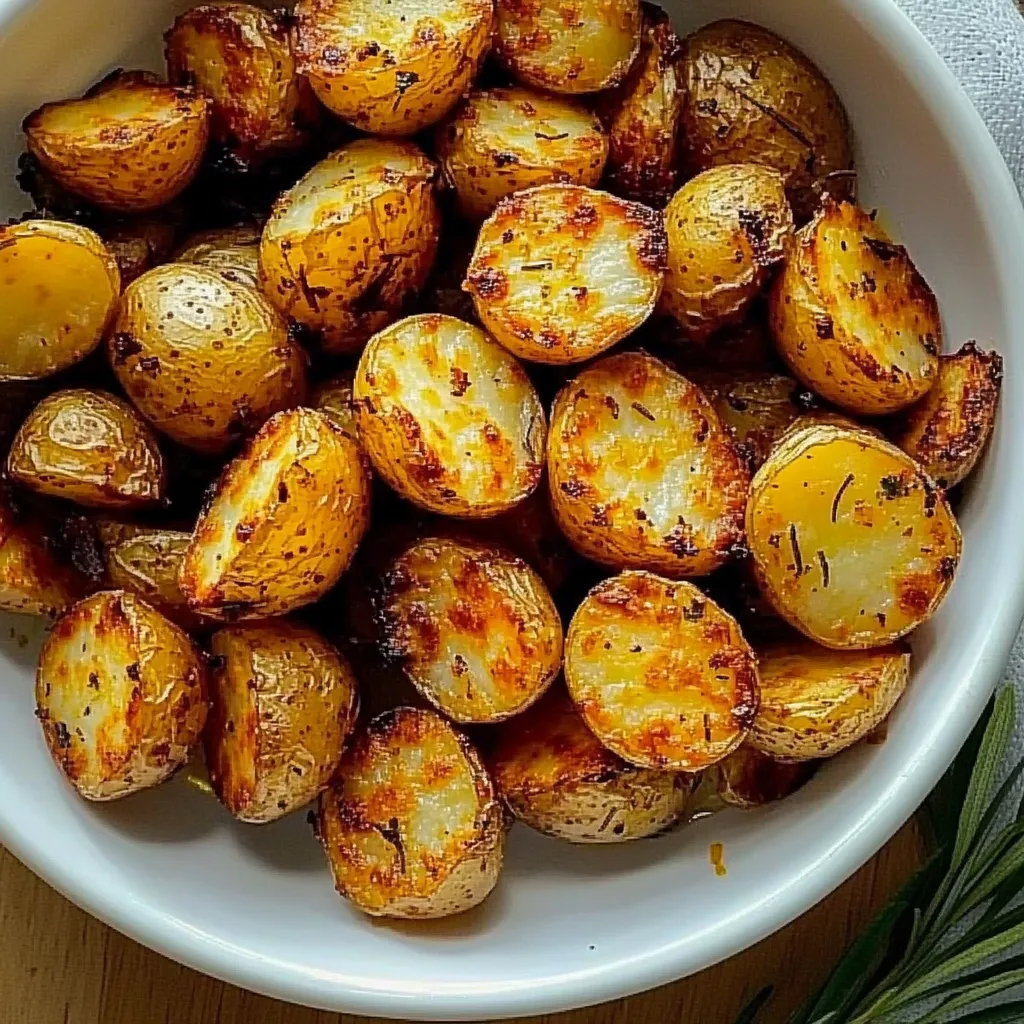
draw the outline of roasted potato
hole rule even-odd
[[[604,358],[583,372],[560,392],[553,407],[547,455],[548,474],[554,515],[565,536],[582,554],[607,566],[647,568],[673,576],[705,575],[724,563],[743,538],[743,519],[750,477],[748,468],[722,426],[713,407],[697,386],[644,352],[628,352]]]
[[[310,397],[310,405],[323,413],[344,433],[352,439],[358,442],[356,415],[353,394],[355,370],[347,370],[315,387]]]
[[[263,290],[280,312],[319,333],[325,349],[334,352],[358,352],[367,338],[393,320],[411,296],[425,282],[436,253],[440,217],[434,192],[436,167],[413,143],[361,138],[317,163],[307,175],[279,198],[264,229],[260,247],[260,271]]]
[[[102,591],[74,605],[58,621],[41,649],[36,678],[36,711],[51,755],[80,795],[91,800],[103,801],[118,798],[161,783],[186,761],[190,747],[198,741],[207,715],[205,667],[200,653],[183,631],[135,595],[122,591]]]
[[[494,15],[493,0],[395,0],[383,5],[372,0],[298,0],[295,6],[298,66],[326,107],[359,129],[379,135],[411,135],[441,119],[456,103],[475,77],[490,46]]]
[[[253,225],[242,224],[228,228],[201,231],[189,237],[175,258],[176,262],[192,263],[218,271],[234,282],[254,288],[259,288],[259,250],[261,231]]]
[[[770,166],[782,173],[798,220],[807,220],[817,205],[815,186],[823,177],[852,168],[851,140],[846,114],[839,98],[819,69],[794,47],[764,28],[740,21],[719,21],[704,27],[683,41],[684,102],[681,116],[685,162],[691,175],[718,165],[752,162]]]
[[[147,72],[117,70],[93,87],[81,99],[45,104],[27,117],[23,126],[29,150],[61,186],[99,206],[121,212],[149,211],[165,205],[182,192],[198,171],[208,141],[208,100],[192,89],[170,86]]]
[[[499,793],[519,820],[541,833],[576,843],[616,843],[655,836],[675,826],[681,819],[697,776],[685,773],[657,771],[629,764],[604,747],[585,724],[568,696],[559,687],[525,713],[500,726],[488,761]]]
[[[905,690],[908,680],[911,656],[909,648],[902,642],[868,651],[833,651],[802,639],[770,645],[758,651],[762,700],[748,740],[751,746],[773,758],[792,762],[831,757],[866,737],[885,720]]]
[[[642,324],[654,310],[664,281],[666,241],[661,217],[648,207],[624,201],[604,192],[573,185],[548,184],[504,198],[482,226],[464,286],[471,294],[481,323],[503,345],[522,359],[546,363],[577,363],[607,350]]]
[[[536,488],[542,476],[546,427],[543,409],[532,385],[517,361],[480,329],[449,316],[427,314],[405,318],[373,337],[362,354],[353,384],[360,441],[381,477],[402,496],[427,510],[458,517],[487,517],[512,507]]]
[[[566,0],[497,0],[497,25],[496,52],[499,59],[516,78],[531,86],[556,93],[592,93],[619,85],[626,76],[640,48],[642,19],[639,0],[588,0],[570,3]]]
[[[523,561],[503,549],[444,537],[430,537],[413,544],[394,561],[383,578],[379,610],[382,651],[387,659],[398,662],[418,691],[455,723],[483,723],[500,721],[521,711],[541,697],[561,669],[563,632],[559,613],[541,577]]]
[[[668,244],[667,267],[660,308],[672,315],[695,341],[704,341],[721,328],[741,321],[768,280],[772,269],[783,259],[786,244],[793,232],[793,220],[781,175],[773,169],[748,163],[714,167],[690,180],[673,196],[664,213]]]
[[[905,412],[896,427],[894,434],[895,443],[915,460],[941,488],[950,488],[963,481],[975,466],[991,435],[1002,384],[1003,362],[998,352],[980,350],[975,342],[968,342],[955,354],[939,356],[938,375],[932,388],[924,398]]]
[[[0,305],[5,311],[0,333],[0,380],[28,380],[48,376],[75,364],[97,348],[116,311],[120,290],[120,277],[115,257],[96,233],[79,225],[47,220],[32,220],[0,227]]]
[[[331,644],[309,627],[283,621],[228,626],[211,636],[210,717],[203,735],[206,762],[214,792],[238,820],[264,824],[306,805],[324,790],[340,761],[345,740],[354,725],[358,706],[356,681],[348,664]]]
[[[952,583],[961,553],[961,532],[943,495],[904,452],[869,432],[817,424],[787,434],[755,476],[746,513],[747,539],[761,589],[779,614],[807,636],[825,646],[840,649],[879,648],[908,633],[934,613]]]
[[[587,109],[565,98],[549,96],[519,87],[474,90],[437,131],[436,151],[444,180],[455,192],[460,213],[470,220],[479,221],[487,217],[502,198],[529,188],[555,182],[595,187],[600,180],[608,153],[608,139],[597,117]]]
[[[437,918],[466,911],[481,902],[493,889],[502,866],[505,834],[503,812],[487,769],[468,739],[433,711],[401,707],[376,717],[359,733],[343,757],[339,770],[319,801],[318,830],[339,893],[369,915],[402,918]]]
[[[107,346],[115,374],[132,402],[156,428],[184,446],[216,454],[256,430],[273,412],[302,403],[306,395],[306,355],[290,335],[283,319],[258,291],[211,268],[190,263],[171,263],[149,270],[127,288]]]
[[[708,767],[736,749],[746,737],[758,707],[757,659],[733,619],[690,583],[673,581],[645,572],[628,571],[604,581],[590,591],[573,616],[566,639],[565,672],[568,689],[586,724],[606,747],[630,763],[653,769],[695,771]]]
[[[872,217],[853,204],[826,201],[820,213],[794,237],[783,271],[777,277],[770,296],[769,321],[780,353],[799,378],[825,399],[854,414],[874,415],[894,412],[914,403],[930,390],[938,374],[938,355],[942,347],[942,328],[937,301],[903,246],[895,245]]]
[[[125,286],[152,267],[169,259],[174,249],[178,234],[178,225],[161,212],[150,214],[142,214],[131,217],[117,218],[99,226],[99,231],[108,249],[113,256],[119,269],[121,287]]]
[[[47,396],[33,409],[16,434],[5,464],[9,478],[38,493],[64,498],[86,506],[101,508],[135,508],[151,506],[163,500],[166,486],[166,473],[163,457],[153,432],[131,405],[103,391],[67,388]]]
[[[358,446],[318,411],[299,409],[275,414],[222,473],[210,502],[201,514],[181,568],[180,584],[192,610],[220,619],[257,618],[286,613],[318,599],[333,587],[350,561],[369,521],[370,481]]]
[[[724,805],[748,810],[784,799],[802,786],[812,776],[815,766],[807,762],[788,763],[777,760],[755,748],[749,738],[747,742],[708,769],[701,784],[710,784]],[[762,693],[764,685],[762,675]]]

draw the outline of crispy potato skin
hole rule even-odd
[[[120,275],[115,257],[96,233],[78,225],[49,220],[34,220],[0,227],[0,303],[5,312],[3,327],[0,331],[0,380],[29,380],[45,377],[74,365],[97,348],[116,311],[120,290]]]
[[[315,165],[302,180],[279,197],[265,226],[260,245],[260,276],[262,289],[280,312],[319,334],[323,346],[330,352],[357,353],[369,337],[395,319],[409,298],[423,286],[433,263],[440,227],[440,215],[434,191],[436,167],[413,143],[376,139],[358,139]]]
[[[898,411],[923,397],[935,383],[943,338],[937,300],[902,246],[896,245],[867,213],[852,204],[826,201],[820,213],[794,237],[786,263],[771,292],[769,307],[770,324],[780,353],[796,375],[818,394],[846,410],[857,414],[874,415]]]
[[[353,386],[360,441],[381,477],[402,496],[427,510],[457,517],[475,518],[495,515],[514,506],[537,487],[542,475],[546,425],[541,403],[528,377],[514,358],[480,329],[449,316],[426,314],[406,318],[373,337],[362,353]]]
[[[57,622],[41,650],[36,679],[37,712],[50,753],[76,790],[87,799],[102,801],[121,797],[162,782],[185,762],[190,747],[199,739],[207,714],[205,667],[200,654],[184,632],[136,596],[120,591],[102,591],[74,605]]]
[[[113,256],[119,270],[121,286],[125,286],[152,267],[169,259],[176,243],[179,226],[163,211],[151,214],[142,214],[125,218],[116,218],[108,224],[100,226],[100,231],[107,248]]]
[[[853,167],[849,127],[843,105],[819,69],[796,49],[764,28],[738,21],[720,21],[704,27],[683,41],[684,102],[682,112],[683,155],[690,175],[724,164],[752,162],[771,166],[783,174],[794,210],[801,223],[812,214],[818,203],[812,187],[821,177]]]
[[[441,119],[457,102],[475,77],[490,46],[494,17],[493,0],[399,0],[384,6],[372,0],[298,0],[295,9],[298,65],[324,106],[356,127],[377,135],[411,135]]]
[[[354,402],[354,383],[355,371],[350,369],[318,385],[313,391],[310,397],[310,405],[323,413],[344,433],[354,441],[358,441],[357,420]]]
[[[204,747],[212,788],[231,813],[240,820],[256,824],[270,822],[313,801],[326,786],[340,762],[345,739],[354,726],[358,706],[356,681],[348,664],[333,646],[311,628],[283,621],[228,626],[211,636],[210,715],[204,734]]]
[[[750,746],[775,759],[794,762],[831,757],[866,737],[885,720],[907,687],[911,660],[910,648],[902,642],[868,651],[832,651],[802,639],[772,644],[758,651],[762,700],[749,737]]]
[[[755,748],[749,738],[744,744],[707,770],[703,783],[714,787],[717,796],[725,805],[745,809],[751,809],[784,799],[802,786],[813,774],[815,766],[807,762],[789,763],[777,760]]]
[[[651,769],[693,771],[703,769],[731,753],[745,739],[757,710],[759,689],[756,658],[735,621],[691,583],[672,581],[646,572],[626,571],[601,583],[588,594],[573,616],[566,639],[565,674],[569,692],[587,724],[604,745],[630,763]]]
[[[975,467],[991,435],[1001,390],[1003,370],[1002,358],[997,352],[981,350],[974,342],[968,342],[955,354],[939,356],[938,376],[933,387],[923,399],[904,413],[894,432],[895,443],[915,460],[941,488],[950,488],[963,481]]]
[[[180,584],[193,610],[221,619],[256,618],[281,615],[318,599],[331,589],[347,567],[370,521],[370,479],[359,447],[319,411],[298,409],[274,415],[221,474],[213,497],[200,516],[181,569]]]
[[[469,220],[480,221],[488,216],[500,200],[518,191],[555,182],[595,187],[600,180],[608,153],[608,139],[597,117],[581,105],[564,98],[550,96],[520,87],[473,90],[447,121],[437,128],[436,150],[445,183],[455,191],[460,212]]]
[[[243,224],[228,228],[200,231],[190,236],[175,258],[175,262],[192,263],[218,271],[232,281],[254,288],[259,288],[259,250],[261,230],[252,225]]]
[[[486,767],[469,740],[433,711],[401,707],[376,717],[355,737],[329,787],[320,798],[318,830],[339,893],[369,915],[402,918],[436,918],[460,913],[480,903],[494,889],[504,854],[504,815]]]
[[[687,182],[671,200],[664,213],[668,244],[667,267],[661,308],[674,317],[694,340],[704,341],[721,328],[740,321],[767,281],[772,268],[783,259],[786,244],[793,233],[793,220],[781,175],[773,169],[749,163],[713,167]]]
[[[136,508],[154,505],[162,500],[166,486],[166,472],[163,457],[153,432],[129,403],[104,392],[84,389],[66,389],[49,395],[37,404],[16,434],[5,464],[9,478],[36,492],[64,498],[86,506],[101,508]]]
[[[481,228],[464,287],[471,294],[481,323],[497,340],[517,356],[530,361],[560,364],[579,362],[602,353],[640,326],[654,310],[664,281],[666,239],[660,216],[650,208],[622,200],[605,192],[574,185],[550,184],[527,190],[502,200]]]
[[[761,589],[779,614],[811,639],[834,649],[860,649],[884,646],[911,631],[934,613],[953,581],[961,554],[961,533],[944,496],[905,453],[871,433],[825,424],[790,430],[755,476],[747,509],[747,539]]]
[[[743,538],[743,517],[751,475],[711,405],[697,386],[644,352],[629,352],[602,358],[561,390],[553,406],[547,458],[553,512],[564,534],[581,553],[605,565],[651,569],[672,576],[705,575],[724,563]]]
[[[282,318],[258,291],[209,267],[188,263],[173,263],[154,268],[133,282],[124,293],[119,314],[108,342],[108,354],[115,373],[134,405],[156,428],[186,447],[217,454],[256,429],[274,412],[301,403],[306,395],[306,355],[290,335]]]
[[[122,212],[140,212],[164,206],[183,191],[197,172],[208,142],[208,100],[193,90],[166,85],[147,72],[115,71],[79,99],[46,104],[28,116],[23,125],[29,150],[60,185],[102,207]]]

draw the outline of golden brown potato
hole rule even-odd
[[[961,533],[945,499],[909,457],[893,445],[865,431],[827,425],[813,425],[787,434],[755,476],[747,509],[747,540],[762,591],[779,614],[807,636],[825,646],[840,649],[881,647],[906,634],[934,613],[952,583],[961,553]]]
[[[487,217],[502,198],[529,188],[555,182],[595,187],[601,178],[608,152],[608,139],[596,115],[574,102],[519,87],[474,90],[437,131],[435,148],[445,182],[455,190],[459,211],[470,220],[479,221]]]
[[[713,168],[693,178],[677,192],[664,211],[668,244],[666,273],[660,308],[673,316],[693,339],[703,342],[720,329],[741,320],[766,283],[773,268],[783,259],[786,244],[793,232],[793,220],[781,175],[775,170],[753,164],[735,164]]]
[[[749,738],[747,742],[707,770],[701,784],[713,786],[718,797],[724,805],[746,809],[751,809],[784,799],[802,786],[812,776],[815,765],[806,762],[784,763],[756,749]]]
[[[802,639],[770,645],[758,651],[762,701],[748,740],[751,746],[774,758],[787,761],[803,761],[834,756],[868,735],[886,719],[907,686],[911,656],[909,648],[902,642],[868,651],[833,651]]]
[[[344,742],[355,723],[358,702],[355,676],[338,651],[314,630],[296,623],[278,622],[228,626],[211,636],[210,717],[203,736],[206,761],[214,792],[237,819],[252,823],[270,822],[309,803],[325,789],[341,758]]]
[[[481,323],[505,347],[525,360],[559,364],[580,362],[607,350],[642,324],[655,308],[664,280],[666,242],[661,217],[648,207],[624,201],[604,192],[573,185],[550,184],[520,192],[501,201],[482,226],[464,286],[471,294]]]
[[[135,280],[126,291],[107,347],[114,371],[132,402],[155,427],[186,447],[212,453],[220,452],[259,427],[272,413],[301,403],[306,396],[306,355],[290,336],[284,321],[259,292],[210,268],[189,263],[173,263],[154,268]]]
[[[490,46],[494,15],[493,0],[393,0],[385,5],[372,0],[298,0],[294,10],[297,26],[296,52],[300,71],[307,76],[320,101],[334,113],[366,132],[387,135],[411,135],[439,120],[455,105],[475,77]]]
[[[241,224],[230,228],[201,231],[190,236],[175,258],[176,262],[192,263],[218,271],[234,282],[254,288],[259,288],[259,250],[261,230],[253,225]]]
[[[618,85],[626,76],[639,50],[642,21],[639,0],[497,0],[497,25],[496,52],[502,63],[522,82],[547,91],[562,93],[592,93]]]
[[[322,383],[315,388],[310,397],[310,405],[325,414],[339,429],[353,440],[358,441],[356,417],[353,394],[355,370],[346,370],[336,376]]]
[[[131,405],[105,392],[83,389],[65,389],[47,396],[34,408],[16,434],[5,465],[10,479],[36,492],[67,499],[86,506],[101,508],[135,508],[151,506],[162,501],[167,483],[163,457],[154,434]]]
[[[117,70],[88,91],[82,99],[45,104],[27,117],[23,125],[29,150],[60,185],[102,207],[124,212],[152,210],[165,205],[182,192],[197,172],[206,147],[208,135],[208,100],[193,90],[169,86],[147,72]]]
[[[370,482],[359,448],[318,411],[299,409],[275,414],[222,473],[212,498],[201,514],[182,565],[180,583],[192,609],[212,617],[231,620],[281,615],[316,600],[333,587],[349,562],[369,522]]]
[[[675,826],[681,819],[696,776],[684,773],[657,771],[628,764],[601,744],[584,722],[570,699],[559,687],[524,714],[502,725],[488,760],[498,791],[518,819],[541,833],[576,843],[616,843],[655,836]]]
[[[132,593],[104,590],[74,605],[56,623],[40,654],[36,678],[37,713],[51,754],[75,789],[89,800],[108,800],[122,797],[162,782],[186,761],[190,747],[198,741],[207,715],[205,668],[200,653],[183,631]]]
[[[903,247],[892,243],[872,217],[852,204],[826,201],[820,213],[797,234],[770,295],[770,323],[780,353],[801,380],[827,400],[855,414],[874,415],[897,411],[917,401],[930,390],[938,373],[938,354],[943,344],[938,302]]]
[[[119,269],[121,286],[125,286],[152,267],[169,259],[174,248],[179,226],[162,211],[154,214],[143,214],[126,218],[118,218],[98,228],[108,249],[113,256]]]
[[[427,314],[406,318],[376,335],[364,349],[355,378],[354,389],[359,436],[378,473],[402,496],[427,510],[458,517],[487,517],[512,507],[536,488],[542,475],[546,426],[541,401],[518,362],[480,329],[448,316]]]
[[[675,576],[705,575],[724,563],[743,538],[743,520],[750,474],[711,405],[698,387],[644,352],[628,352],[604,358],[583,372],[560,392],[553,407],[547,458],[554,516],[570,542],[584,555],[608,566],[647,568]]]
[[[318,829],[338,891],[368,915],[402,918],[435,918],[463,912],[480,903],[492,890],[500,872],[504,849],[504,815],[491,779],[477,751],[465,737],[435,712],[401,707],[376,717],[359,733],[343,758],[338,772],[320,799]]]
[[[47,220],[33,220],[0,227],[0,307],[5,311],[0,330],[0,380],[27,380],[49,376],[78,362],[97,348],[115,313],[120,292],[120,278],[116,260],[99,236],[89,229],[73,224]]]
[[[800,221],[806,220],[816,207],[815,183],[829,175],[852,167],[850,132],[843,105],[819,69],[795,48],[764,28],[740,21],[720,21],[704,27],[686,39],[683,45],[684,93],[682,120],[685,159],[691,174],[724,164],[751,162],[773,167],[784,175],[791,202]]]
[[[757,661],[734,619],[690,583],[673,581],[645,572],[628,571],[604,581],[590,591],[573,616],[566,639],[565,672],[569,692],[589,727],[606,747],[633,764],[654,769],[696,771],[707,767],[736,749],[746,736],[758,707]]]
[[[436,167],[413,143],[363,138],[344,147],[315,165],[297,184],[280,196],[264,229],[260,247],[260,271],[263,290],[280,312],[319,333],[324,347],[331,352],[358,352],[368,337],[390,323],[427,278],[436,251],[440,217],[434,192]]]
[[[992,431],[1002,383],[1003,363],[999,353],[979,349],[975,342],[968,342],[955,354],[939,356],[938,374],[934,385],[925,397],[903,414],[895,432],[894,441],[917,462],[941,488],[950,488],[963,481],[973,469],[985,448]]]

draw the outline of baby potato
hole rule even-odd
[[[847,649],[882,647],[909,632],[932,615],[952,584],[961,554],[961,533],[945,498],[906,453],[868,432],[823,424],[789,431],[754,477],[746,515],[747,537],[760,587],[776,611],[800,632],[828,648]]]
[[[356,414],[353,395],[355,371],[350,369],[318,385],[313,391],[310,397],[310,405],[324,414],[345,434],[353,440],[358,441]]]
[[[121,286],[125,286],[152,267],[169,259],[174,248],[179,227],[162,212],[153,214],[142,214],[125,218],[118,218],[98,228],[118,267]]]
[[[108,342],[108,353],[116,376],[134,405],[158,429],[182,445],[202,452],[219,453],[255,430],[274,412],[300,404],[306,396],[306,355],[291,337],[282,318],[258,291],[211,268],[191,263],[170,263],[152,269],[133,282],[124,293],[118,316]]]
[[[750,738],[740,747],[708,769],[702,783],[712,786],[723,804],[742,809],[751,809],[784,799],[802,786],[813,774],[815,766],[809,762],[788,763],[777,760],[752,746],[753,731]],[[762,674],[762,695],[764,685]]]
[[[758,652],[762,700],[748,740],[750,746],[771,757],[792,762],[831,757],[866,737],[885,720],[907,687],[911,656],[909,648],[902,642],[868,651],[833,651],[802,639],[769,645]]]
[[[282,314],[319,333],[324,348],[332,353],[358,352],[369,337],[392,321],[428,276],[436,251],[441,220],[434,192],[436,167],[413,143],[361,138],[320,161],[294,186],[279,197],[263,230],[259,257],[262,289]]]
[[[566,0],[497,0],[497,25],[496,52],[500,61],[520,81],[543,90],[558,93],[591,93],[617,86],[624,80],[639,50],[642,21],[639,0],[583,0],[571,3]]]
[[[480,329],[449,316],[424,314],[403,319],[372,338],[361,356],[353,387],[360,441],[382,478],[403,497],[428,511],[469,518],[491,516],[514,506],[536,488],[542,476],[546,426],[543,410],[533,386],[517,361]]]
[[[200,516],[182,564],[179,582],[192,610],[220,619],[256,618],[281,615],[318,599],[333,587],[349,563],[369,521],[370,481],[359,448],[322,414],[305,408],[275,414],[225,469],[208,504]]]
[[[419,692],[456,723],[498,722],[523,710],[542,695],[561,669],[563,632],[559,613],[541,577],[523,561],[498,547],[441,537],[430,537],[413,544],[392,563],[383,580],[379,611],[382,651],[387,659],[398,662]]]
[[[530,189],[502,200],[481,228],[464,287],[471,294],[481,323],[497,340],[517,356],[530,361],[559,364],[580,362],[607,350],[642,324],[655,309],[664,278],[666,240],[660,216],[649,208],[582,186],[552,184]]]
[[[376,717],[359,733],[344,755],[339,770],[319,801],[318,831],[339,893],[368,915],[398,918],[436,918],[460,913],[480,903],[494,887],[502,865],[505,834],[503,811],[484,763],[468,739],[433,711],[400,707]]]
[[[472,82],[490,46],[494,15],[493,0],[393,0],[383,5],[373,0],[298,0],[295,7],[298,65],[325,107],[364,132],[385,135],[411,135],[439,120],[455,105]]]
[[[942,347],[941,323],[937,300],[903,247],[892,243],[872,217],[853,204],[826,201],[820,213],[798,233],[771,292],[769,308],[770,323],[779,351],[796,375],[820,396],[854,414],[875,415],[894,412],[914,403],[931,389],[938,374],[938,355]]]
[[[259,250],[261,230],[253,225],[243,224],[232,227],[200,231],[187,238],[184,246],[175,258],[176,262],[197,264],[220,272],[230,280],[254,289],[259,287]]]
[[[553,406],[547,457],[553,511],[563,533],[582,554],[607,566],[649,568],[673,576],[705,575],[724,563],[743,538],[743,518],[751,474],[708,400],[697,386],[645,352],[628,352],[604,358],[580,374],[560,392]]]
[[[163,457],[154,434],[131,405],[105,392],[85,389],[65,389],[47,396],[33,409],[16,434],[7,458],[6,468],[9,478],[38,493],[64,498],[89,507],[106,508],[135,508],[149,506],[162,501],[167,483]]]
[[[149,211],[167,204],[185,189],[200,167],[208,139],[208,100],[191,89],[167,85],[148,72],[116,70],[78,99],[45,104],[27,117],[23,125],[29,150],[60,185],[102,207],[123,212]]]
[[[601,177],[608,153],[608,139],[597,117],[587,109],[567,99],[545,95],[520,87],[474,90],[436,133],[436,151],[444,180],[455,192],[459,210],[468,220],[479,221],[488,216],[500,200],[516,192],[554,182],[596,187]]]
[[[354,726],[358,702],[355,676],[338,651],[314,630],[294,623],[277,621],[224,627],[211,637],[210,716],[203,736],[210,781],[217,796],[238,820],[257,824],[270,822],[307,804],[325,789],[341,758],[344,741]]]
[[[775,170],[753,164],[732,164],[713,168],[693,178],[676,193],[664,211],[668,243],[666,276],[661,305],[696,341],[704,341],[723,327],[741,320],[766,283],[773,267],[783,259],[786,244],[793,232],[792,212],[787,200],[782,176]]]
[[[525,713],[500,726],[494,747],[488,760],[500,795],[518,819],[538,832],[575,843],[617,843],[650,837],[666,831],[681,821],[696,775],[652,770],[629,764],[604,747],[584,723],[572,702],[561,689],[553,691]]]
[[[4,312],[0,327],[0,380],[28,380],[47,377],[80,361],[97,348],[116,311],[120,290],[120,277],[115,257],[96,233],[78,225],[48,220],[32,220],[0,227],[0,307]]]
[[[99,592],[76,604],[58,620],[40,652],[36,678],[36,710],[50,754],[80,795],[90,800],[104,801],[123,797],[162,782],[186,761],[190,747],[199,740],[207,714],[205,667],[200,653],[183,631],[135,595],[116,590]]]
[[[975,342],[968,342],[956,354],[940,355],[936,381],[926,396],[902,415],[894,436],[895,443],[915,460],[941,488],[950,488],[963,481],[975,466],[991,436],[1001,389],[1003,368],[1002,358],[997,352],[980,350]]]

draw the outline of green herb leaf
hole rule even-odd
[[[1016,1001],[999,1006],[981,1010],[958,1019],[957,1024],[1020,1024],[1024,1017],[1024,1001]]]
[[[983,1000],[991,998],[1024,982],[1024,956],[1018,956],[955,980],[929,993],[928,998],[945,996],[941,1003],[915,1024],[936,1024],[949,1014],[967,1008]]]

